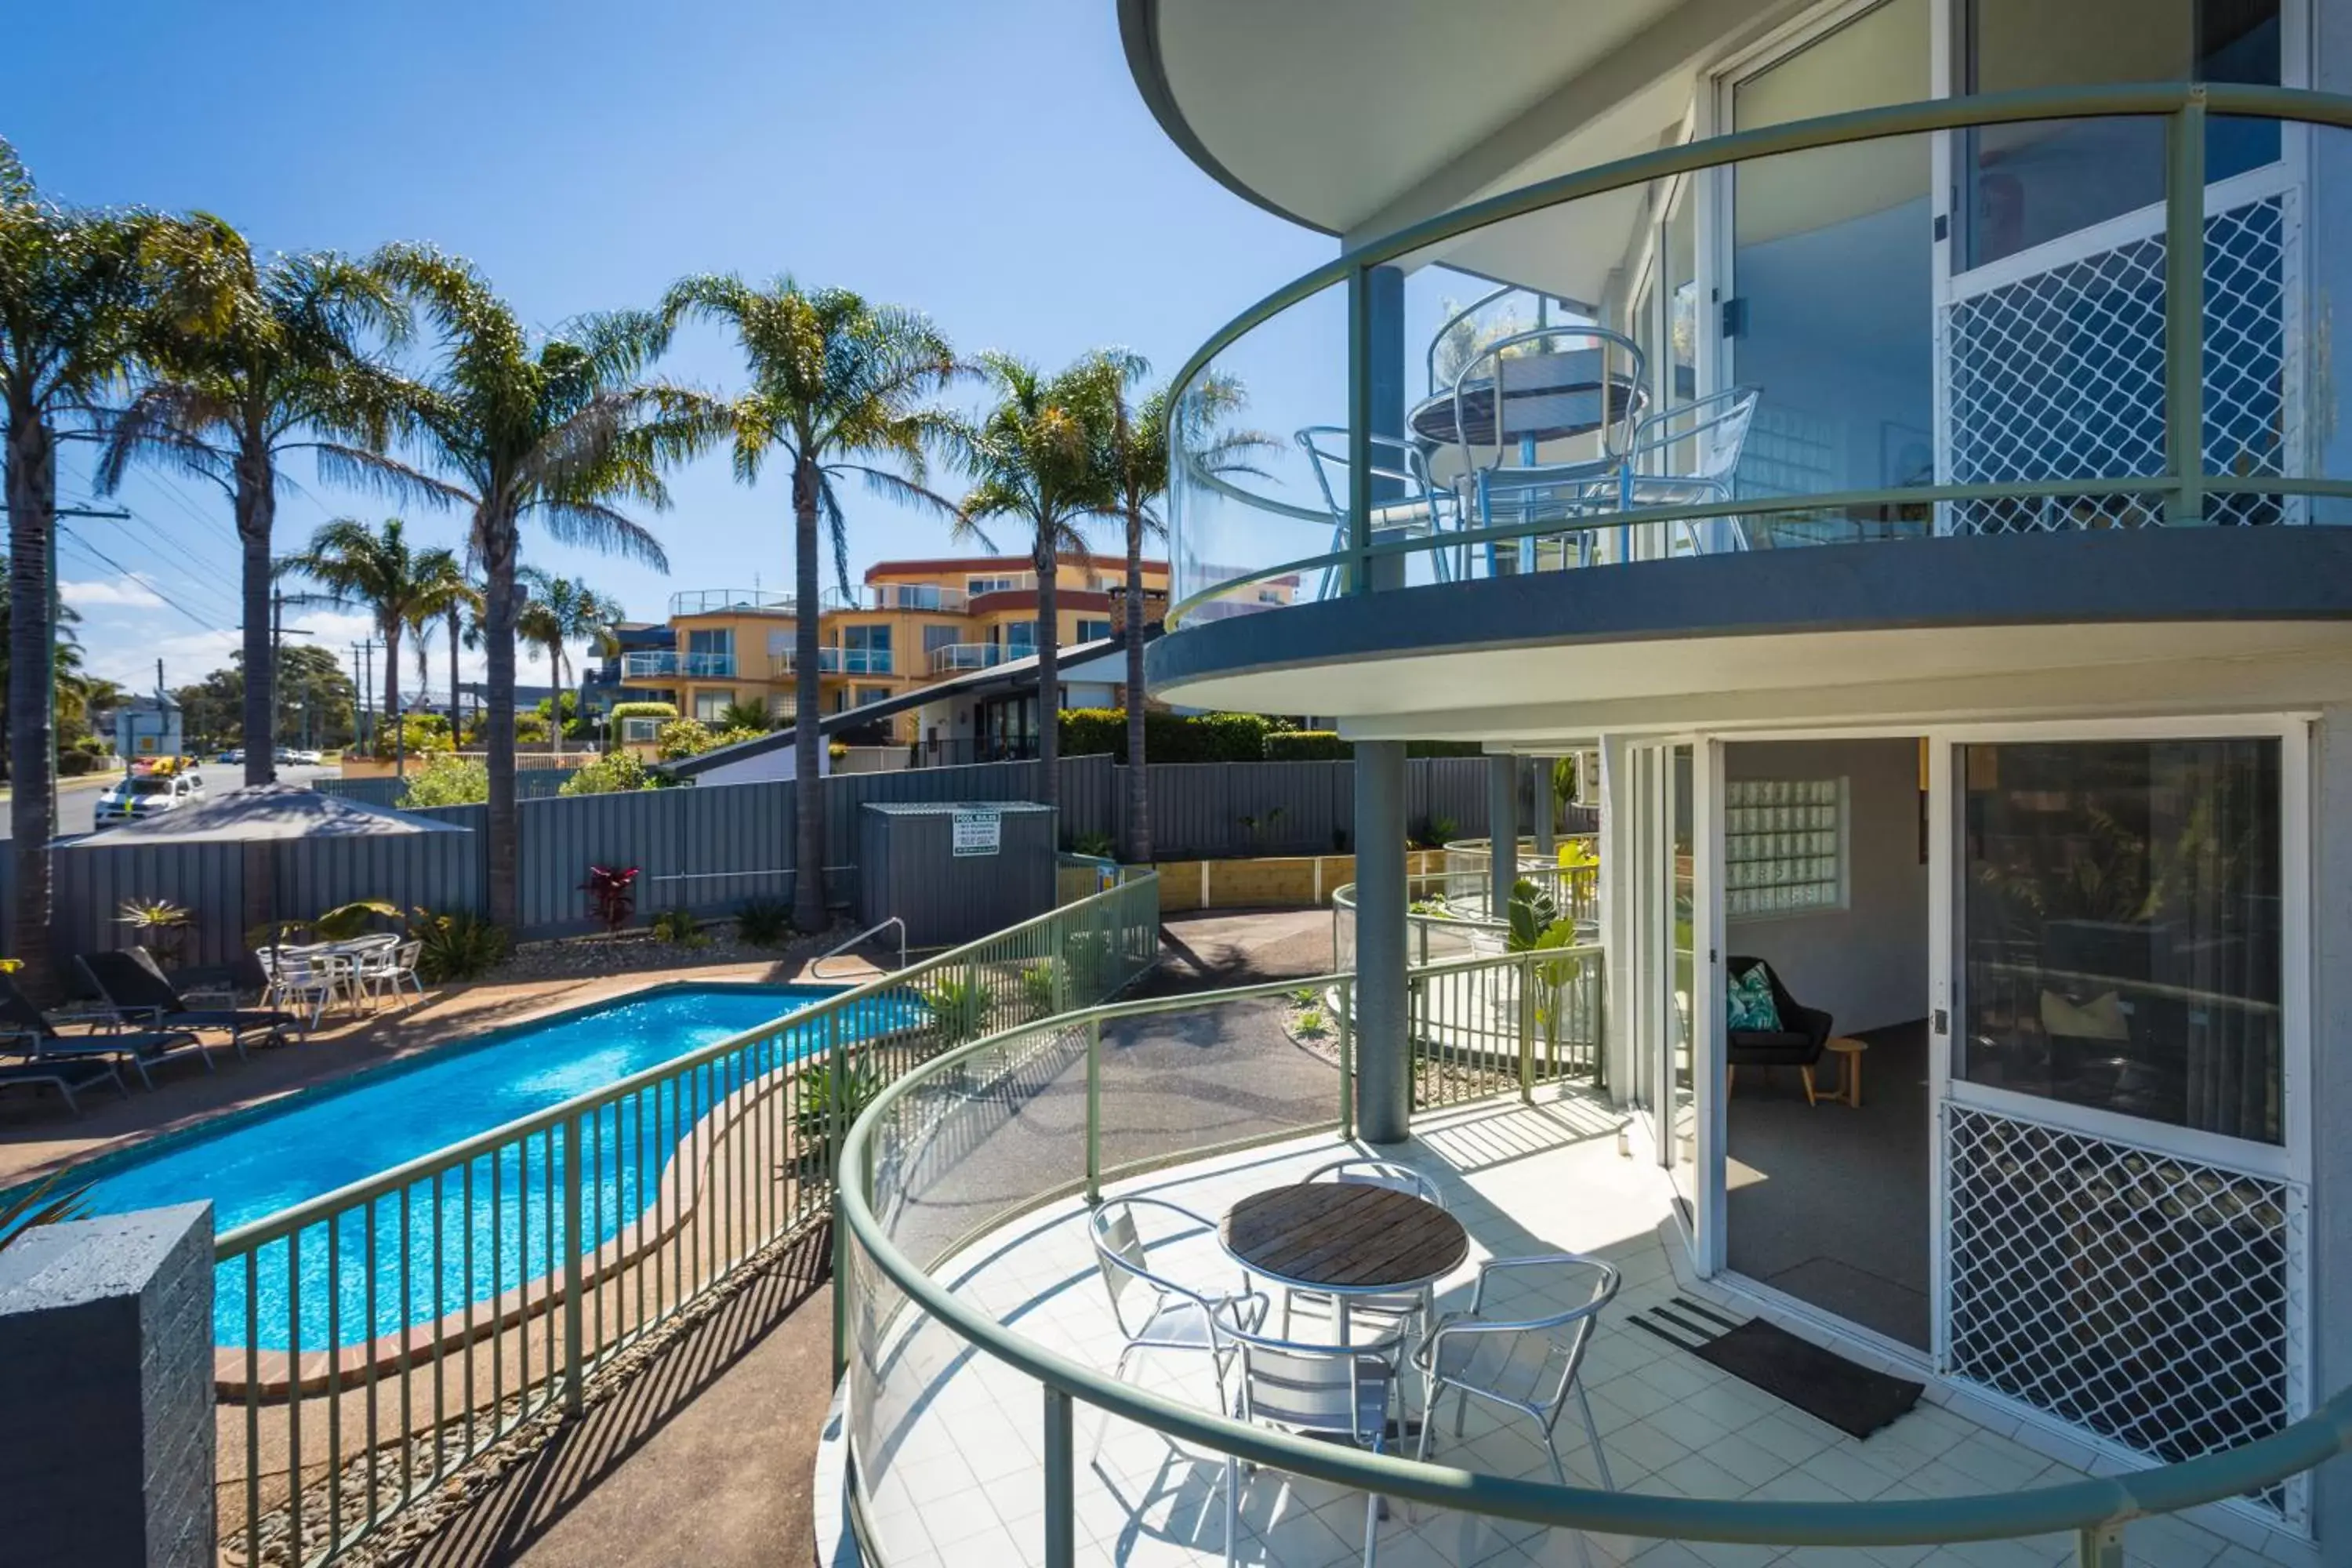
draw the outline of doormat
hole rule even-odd
[[[1925,1385],[1872,1370],[1759,1319],[1741,1322],[1679,1294],[1672,1302],[1630,1315],[1633,1323],[1860,1440],[1913,1409]]]

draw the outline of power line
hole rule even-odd
[[[198,615],[156,588],[152,583],[140,576],[75,531],[60,527],[58,533],[60,543],[72,545],[98,563],[129,578],[142,582],[167,605],[207,632],[222,630],[215,622]]]

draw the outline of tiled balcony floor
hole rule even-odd
[[[1927,1402],[1866,1441],[1857,1441],[1624,1321],[1628,1314],[1694,1289],[1676,1280],[1669,1247],[1678,1250],[1664,1173],[1644,1158],[1617,1152],[1618,1112],[1571,1095],[1534,1106],[1496,1102],[1421,1121],[1404,1159],[1432,1177],[1471,1235],[1471,1259],[1442,1287],[1441,1309],[1464,1306],[1478,1258],[1566,1249],[1605,1256],[1623,1271],[1624,1285],[1593,1340],[1582,1377],[1620,1489],[1693,1497],[1826,1500],[1916,1498],[2015,1490],[2082,1475],[2000,1430]],[[971,1568],[1043,1561],[1042,1396],[1035,1384],[908,1313],[883,1359],[887,1373],[863,1448],[870,1521],[887,1568]],[[1217,1563],[1223,1553],[1223,1464],[1139,1427],[1104,1419],[1076,1406],[1076,1560],[1137,1565]],[[1012,1328],[1109,1371],[1122,1343],[1089,1248],[1082,1204],[1073,1199],[1025,1216],[953,1258],[940,1276]],[[1591,1536],[1593,1563],[1736,1568],[1769,1563],[1997,1568],[2071,1561],[2071,1536],[1932,1548],[1784,1549]],[[1362,1496],[1263,1470],[1244,1480],[1241,1562],[1332,1568],[1360,1561]],[[1569,1532],[1442,1516],[1396,1504],[1379,1526],[1379,1563],[1400,1568],[1451,1563],[1578,1563]],[[1347,1147],[1320,1136],[1155,1173],[1111,1190],[1164,1196],[1213,1220],[1245,1194],[1298,1179]],[[1549,1478],[1539,1441],[1473,1405],[1463,1440],[1441,1445],[1444,1461],[1508,1476]],[[2130,1562],[2193,1568],[2267,1561],[2182,1520],[2153,1520],[2130,1527]],[[1146,1353],[1135,1382],[1205,1406],[1216,1399],[1206,1357]],[[1154,1253],[1154,1266],[1177,1278],[1231,1288],[1238,1268],[1205,1233]],[[1574,1482],[1598,1484],[1574,1411],[1561,1418],[1559,1447]]]

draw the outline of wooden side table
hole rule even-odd
[[[1842,1102],[1850,1108],[1861,1108],[1861,1070],[1864,1055],[1868,1049],[1867,1042],[1849,1037],[1834,1037],[1825,1042],[1825,1050],[1838,1058],[1841,1064],[1841,1076],[1838,1085],[1828,1097],[1832,1102]]]

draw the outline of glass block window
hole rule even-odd
[[[1847,780],[1840,779],[1728,781],[1725,828],[1727,915],[1734,919],[1843,908],[1846,902]]]

